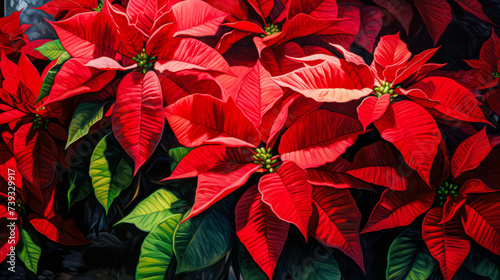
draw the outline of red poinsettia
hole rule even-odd
[[[184,70],[213,71],[231,73],[229,67],[218,52],[203,43],[187,36],[207,36],[215,34],[219,25],[228,14],[218,10],[203,2],[193,0],[176,3],[134,0],[129,2],[126,10],[117,5],[112,5],[106,0],[102,12],[92,12],[80,14],[65,20],[52,23],[65,50],[72,56],[86,61],[85,66],[106,71],[107,75],[114,75],[115,70],[128,72],[118,86],[112,120],[113,132],[118,141],[135,162],[135,173],[154,151],[162,135],[164,123],[162,88],[180,87],[167,75],[159,75],[156,71],[174,73]],[[63,100],[74,96],[83,92],[65,92],[57,93],[52,90],[46,103]],[[75,68],[68,72],[64,76],[80,76],[79,69]],[[99,78],[100,85],[106,82]],[[166,102],[173,102],[171,97]]]
[[[313,35],[318,36],[324,40],[330,42],[336,42],[347,47],[352,43],[359,29],[360,19],[360,15],[359,8],[353,5],[337,4],[336,0],[316,0],[305,3],[298,1],[254,1],[249,1],[249,9],[253,9],[260,18],[253,20],[247,20],[233,21],[222,24],[234,29],[226,34],[220,39],[216,48],[222,53],[226,52],[235,43],[248,36],[253,36],[253,40],[260,53],[266,47],[273,46],[277,46],[290,41],[296,38]]]
[[[396,146],[403,156],[407,164],[419,173],[425,181],[429,182],[430,169],[441,138],[441,134],[434,118],[449,122],[463,121],[488,123],[479,107],[479,103],[470,91],[451,79],[442,77],[425,77],[427,73],[441,67],[441,64],[426,63],[437,49],[430,49],[412,57],[405,44],[397,34],[382,37],[374,53],[374,60],[369,67],[360,57],[337,45],[336,46],[344,55],[345,59],[319,54],[295,59],[310,64],[314,64],[281,76],[273,77],[274,82],[321,102],[336,102],[343,103],[365,97],[357,109],[359,119],[365,129],[373,122],[383,138]]]
[[[24,24],[20,24],[20,15],[22,11],[18,11],[10,14],[9,16],[0,18],[0,49],[3,53],[7,55],[18,51],[29,42],[28,36],[24,32],[29,29],[32,25]]]
[[[490,38],[484,43],[480,51],[479,59],[465,60],[470,66],[477,70],[473,75],[471,80],[468,86],[473,89],[489,89],[486,93],[483,98],[489,106],[496,114],[500,114],[500,91],[497,87],[500,75],[499,73],[500,59],[500,40],[493,30]]]
[[[498,148],[493,151],[484,129],[465,140],[457,149],[450,163],[447,155],[444,144],[433,165],[432,190],[420,182],[418,178],[413,186],[404,191],[386,190],[373,210],[369,220],[361,233],[408,225],[416,218],[427,211],[422,228],[422,236],[433,256],[439,261],[442,273],[445,279],[451,279],[466,257],[470,249],[470,238],[496,254],[500,254],[497,244],[500,240],[500,227],[496,219],[500,203],[500,186],[498,182],[499,169],[492,165],[493,161],[498,157]]]
[[[1,73],[4,79],[0,91],[2,97],[0,117],[0,124],[7,124],[11,131],[4,131],[2,135],[5,141],[13,153],[21,176],[34,187],[31,191],[40,199],[42,198],[41,189],[48,185],[53,179],[54,173],[59,157],[59,148],[56,142],[66,140],[67,133],[62,125],[52,119],[64,119],[68,116],[63,109],[57,105],[49,106],[37,109],[34,104],[41,87],[45,72],[41,76],[26,56],[22,54],[17,65],[3,55],[0,64]]]

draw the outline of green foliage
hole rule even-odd
[[[20,237],[19,242],[17,246],[18,255],[19,259],[23,262],[28,269],[37,275],[38,264],[41,253],[41,249],[39,245],[40,243],[37,236],[32,234],[23,228],[20,233]]]
[[[175,229],[182,218],[182,214],[175,214],[165,220],[152,229],[145,239],[141,247],[141,252],[136,272],[136,279],[149,280],[163,280],[173,257],[173,238]]]
[[[68,138],[67,143],[65,149],[66,149],[73,143],[82,137],[86,135],[89,131],[90,127],[102,119],[106,103],[98,104],[100,103],[81,103],[77,108],[70,123],[68,131]]]
[[[70,185],[69,189],[67,193],[68,203],[69,209],[76,203],[86,198],[93,190],[91,179],[88,172],[90,164],[91,155],[94,147],[90,143],[90,141],[87,141],[78,147],[70,162],[70,168],[68,174],[68,178]]]
[[[387,280],[424,280],[429,278],[434,268],[436,262],[427,250],[425,250],[425,246],[422,242],[420,232],[409,228],[404,231],[395,239],[390,247],[388,255],[388,263],[386,273]]]
[[[174,240],[174,251],[178,261],[176,273],[189,272],[206,268],[216,263],[225,256],[232,246],[234,233],[232,224],[234,220],[227,214],[231,211],[226,199],[212,207],[204,213],[194,217],[180,224],[175,231]]]
[[[92,180],[92,185],[97,199],[105,209],[106,213],[107,213],[113,201],[121,192],[129,186],[133,178],[133,167],[127,159],[127,155],[123,152],[119,146],[113,143],[110,146],[107,140],[111,138],[107,134],[97,145],[91,157],[91,161],[89,170],[89,174]]]
[[[476,274],[484,277],[488,277],[492,280],[500,280],[500,265],[496,264],[487,256],[483,255],[479,255],[477,252],[471,251],[468,257],[465,261],[463,265],[470,271]]]
[[[58,73],[65,61],[66,62],[70,57],[69,53],[64,52],[66,53],[61,54],[59,58],[57,60],[56,64],[51,67],[47,73],[44,79],[41,87],[40,92],[35,102],[35,104],[36,104],[49,95],[57,73]]]
[[[117,223],[131,223],[135,225],[140,229],[144,231],[150,231],[158,224],[176,215],[171,209],[174,202],[178,201],[178,199],[175,195],[168,191],[163,189],[159,189],[140,202],[131,213]]]
[[[285,247],[282,253],[282,258],[285,264],[287,270],[294,280],[341,280],[341,272],[338,264],[332,253],[316,242],[312,242],[308,244],[307,248],[304,248],[296,244],[289,244],[290,246],[285,246]]]
[[[173,159],[174,160],[170,167],[171,171],[172,171],[176,168],[177,164],[181,161],[183,157],[187,155],[193,148],[179,147],[171,149],[170,149],[168,153]]]
[[[61,55],[65,53],[66,53],[66,51],[62,45],[59,39],[58,39],[46,43],[35,49],[39,52],[44,56],[51,60],[55,60],[56,59]]]
[[[255,280],[266,279],[267,277],[264,272],[253,259],[251,255],[242,243],[240,243],[239,248],[238,260],[239,262],[241,272],[243,279],[248,280]]]

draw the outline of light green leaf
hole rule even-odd
[[[248,251],[242,243],[239,244],[239,250],[238,259],[242,276],[244,280],[256,280],[267,279],[267,275],[264,272],[254,260]]]
[[[388,255],[388,263],[386,273],[386,278],[389,280],[425,280],[429,278],[432,273],[436,262],[429,252],[423,249],[426,245],[420,244],[422,242],[420,232],[409,228],[404,231],[395,239],[390,247]]]
[[[19,244],[17,245],[19,249],[18,254],[19,259],[24,263],[26,267],[34,273],[37,274],[37,269],[39,260],[41,253],[41,249],[39,245],[39,241],[35,234],[32,238],[32,236],[27,230],[23,229],[21,231],[21,235]]]
[[[42,86],[41,87],[40,92],[35,102],[35,105],[43,99],[49,95],[57,73],[58,73],[64,63],[65,62],[70,58],[69,54],[65,52],[59,57],[55,65],[52,66],[47,73],[43,80]]]
[[[89,170],[89,174],[92,180],[92,185],[97,199],[105,209],[106,215],[113,201],[121,192],[129,186],[133,178],[133,169],[131,165],[123,156],[124,153],[120,153],[120,151],[112,146],[108,146],[108,141],[109,135],[106,135],[97,145],[91,157],[91,161]],[[117,165],[111,165],[111,161],[107,159],[110,157],[114,158],[118,163]]]
[[[170,167],[171,171],[172,171],[176,168],[177,164],[181,161],[183,157],[187,155],[193,148],[179,147],[171,149],[170,149],[168,153],[172,157],[174,161],[172,163]]]
[[[35,49],[39,52],[44,56],[51,60],[55,60],[56,59],[61,55],[66,52],[59,39],[52,41],[46,43]]]
[[[73,143],[82,137],[86,135],[89,131],[90,127],[102,119],[105,103],[100,104],[96,103],[81,103],[77,108],[70,123],[68,131],[68,138],[67,143],[65,149],[66,149]]]
[[[136,279],[147,280],[163,280],[173,256],[173,237],[175,229],[182,218],[182,214],[176,214],[165,220],[152,229],[145,239],[141,247],[141,252],[136,272]]]
[[[143,200],[135,207],[133,211],[117,223],[131,223],[135,225],[140,229],[144,231],[150,231],[158,224],[164,220],[175,215],[175,214],[170,211],[173,203],[179,199],[175,195],[168,191],[163,189],[160,189],[155,192]]]
[[[216,263],[226,255],[232,245],[234,236],[232,222],[235,219],[230,219],[228,214],[230,211],[227,201],[223,201],[213,206],[203,214],[194,217],[180,224],[175,231],[174,240],[174,251],[178,261],[176,273],[189,272],[206,268]]]

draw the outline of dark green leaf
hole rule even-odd
[[[434,259],[421,243],[422,241],[420,232],[409,228],[404,231],[395,239],[390,247],[388,255],[388,263],[386,273],[387,280],[427,280],[432,273],[436,262]]]
[[[70,123],[68,131],[68,138],[67,143],[65,149],[66,149],[73,143],[85,135],[89,132],[90,127],[102,119],[105,103],[101,104],[95,103],[81,103],[77,108]]]
[[[242,276],[246,280],[257,280],[266,279],[267,277],[266,275],[259,266],[253,259],[248,251],[242,243],[240,243],[239,248],[239,253],[238,258]]]
[[[58,58],[57,63],[50,68],[46,75],[44,79],[41,87],[40,92],[35,102],[35,104],[36,104],[49,95],[56,76],[56,75],[59,71],[64,63],[65,62],[70,58],[69,54],[65,52]]]

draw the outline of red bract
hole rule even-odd
[[[184,36],[205,36],[215,34],[219,25],[228,14],[220,11],[201,1],[187,1],[176,4],[172,3],[161,6],[154,1],[138,1],[130,1],[126,10],[106,1],[102,12],[95,12],[79,14],[69,19],[52,23],[64,47],[70,55],[86,62],[85,66],[101,70],[95,70],[86,77],[80,73],[82,67],[76,67],[67,73],[86,82],[87,88],[95,84],[90,82],[94,78],[100,82],[93,91],[100,89],[108,80],[97,75],[100,71],[104,71],[101,75],[112,78],[115,70],[129,71],[119,84],[112,118],[113,122],[113,130],[117,140],[135,162],[135,173],[153,153],[162,135],[164,122],[162,84],[172,82],[168,76],[161,75],[162,83],[153,68],[161,72],[178,72],[184,70],[214,71],[230,73],[228,65],[216,51],[203,43]],[[52,89],[46,104],[65,99],[83,93],[82,91],[65,91],[60,93]],[[63,77],[60,72],[57,77]]]
[[[453,18],[452,13],[452,9],[450,5],[447,1],[443,0],[432,1],[428,0],[418,0],[413,2],[417,11],[419,12],[435,45]],[[393,16],[398,20],[408,34],[409,32],[410,24],[414,16],[413,13],[413,8],[411,4],[403,0],[374,0],[374,2],[383,7]],[[491,23],[491,22],[484,12],[480,1],[474,0],[454,0],[464,10],[471,13],[480,19]]]
[[[218,43],[217,48],[220,52],[224,53],[235,43],[248,36],[252,36],[255,44],[260,53],[265,47],[277,46],[297,38],[311,35],[315,35],[327,41],[332,41],[347,46],[353,42],[359,28],[359,9],[351,5],[337,5],[336,0],[321,0],[304,3],[299,1],[290,1],[280,9],[280,12],[275,12],[271,15],[275,1],[249,1],[251,8],[261,17],[252,21],[231,21],[222,25],[233,28],[233,30],[225,34]]]
[[[491,148],[483,130],[463,142],[455,152],[451,161],[451,170],[455,179],[447,180],[450,173],[450,165],[446,152],[441,149],[434,163],[432,189],[414,186],[402,192],[386,190],[371,215],[363,231],[367,232],[407,225],[420,215],[424,213],[433,205],[437,206],[429,210],[425,216],[422,228],[422,235],[432,255],[439,261],[442,273],[445,279],[452,279],[455,273],[465,259],[470,249],[469,237],[494,253],[500,254],[496,245],[500,240],[500,228],[494,215],[498,215],[495,209],[500,205],[500,197],[494,193],[500,190],[498,183],[492,181],[498,178],[498,168],[491,168],[490,164],[498,154],[498,149],[487,155]],[[474,171],[462,172],[477,167]]]
[[[7,55],[16,52],[20,51],[29,41],[28,36],[24,32],[28,30],[31,25],[25,24],[20,24],[20,17],[21,11],[14,12],[7,17],[2,17],[0,20],[0,49],[3,53]]]
[[[374,52],[374,60],[368,67],[361,58],[339,46],[334,46],[344,54],[345,60],[321,54],[295,59],[306,62],[321,62],[316,65],[303,68],[284,75],[272,78],[280,85],[294,90],[317,101],[328,102],[346,102],[365,97],[357,109],[359,119],[365,129],[373,122],[383,138],[396,146],[403,156],[407,164],[419,173],[428,184],[430,170],[441,136],[434,118],[446,121],[488,122],[479,107],[479,103],[469,90],[450,79],[441,77],[425,77],[429,72],[442,66],[438,64],[426,63],[437,49],[427,50],[411,58],[411,54],[408,50],[405,43],[400,40],[398,35],[383,36]],[[397,96],[405,96],[412,101],[402,100]]]

